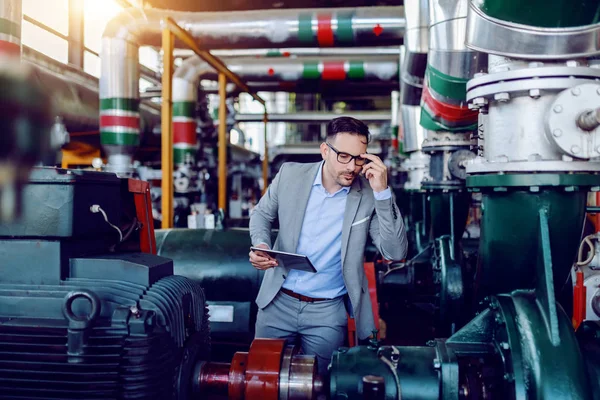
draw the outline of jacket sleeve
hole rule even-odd
[[[374,200],[375,204],[375,214],[372,219],[370,225],[370,235],[375,245],[385,259],[396,261],[406,258],[408,243],[402,216],[396,204],[394,197],[390,198],[385,200]]]
[[[249,227],[252,245],[257,245],[263,243],[272,248],[271,237],[271,229],[273,221],[277,218],[279,206],[278,201],[278,195],[279,183],[286,164],[283,164],[263,197],[262,197],[250,216]]]

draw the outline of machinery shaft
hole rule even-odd
[[[285,340],[277,339],[256,339],[251,346],[249,352],[237,352],[230,363],[198,362],[193,377],[193,398],[216,400],[224,399],[235,400],[255,399],[268,400],[308,400],[317,399],[318,395],[323,392],[323,382],[317,374],[317,362],[314,356],[301,355],[297,346],[286,345]]]

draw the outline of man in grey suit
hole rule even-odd
[[[325,373],[333,351],[343,345],[347,331],[347,312],[355,317],[358,338],[367,338],[375,327],[368,287],[363,265],[364,253],[368,233],[385,259],[400,260],[406,256],[407,242],[403,221],[387,183],[387,168],[380,158],[366,152],[370,135],[367,125],[351,117],[339,117],[327,124],[327,141],[319,146],[323,162],[305,164],[284,163],[250,217],[250,234],[254,247],[271,248],[271,227],[274,220],[279,219],[279,233],[272,249],[306,255],[317,269],[316,273],[288,269],[263,252],[249,252],[250,262],[257,269],[266,270],[256,302],[259,308],[256,325],[256,338],[284,338],[292,342],[300,338],[302,351],[306,354],[316,355],[320,374]]]

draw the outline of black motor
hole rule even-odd
[[[128,181],[111,174],[39,168],[34,170],[23,194],[23,217],[13,224],[0,225],[0,398],[69,399],[95,398],[110,399],[181,399],[189,397],[192,373],[197,360],[206,359],[210,351],[208,320],[203,291],[195,281],[173,275],[173,265],[170,259],[139,252],[139,230],[145,227],[137,220],[133,195],[128,190]]]

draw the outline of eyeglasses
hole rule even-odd
[[[354,160],[356,166],[361,166],[365,164],[367,160],[368,159],[358,156],[354,156],[350,154],[345,152],[341,152],[336,149],[330,144],[326,142],[327,146],[337,154],[337,161],[343,164],[347,164]]]

